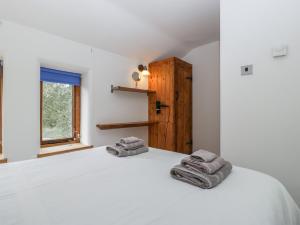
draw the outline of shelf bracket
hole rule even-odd
[[[111,93],[113,93],[116,89],[117,91],[118,87],[113,87],[115,86],[111,85]]]

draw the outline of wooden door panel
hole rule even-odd
[[[174,98],[172,93],[174,93],[174,62],[171,60],[165,60],[163,61],[155,62],[150,64],[149,67],[150,75],[148,84],[148,88],[156,91],[156,94],[152,94],[148,96],[149,105],[149,120],[159,121],[159,123],[153,126],[149,126],[149,146],[169,150],[175,150],[174,131]],[[159,101],[163,104],[167,105],[169,107],[163,108],[159,114],[156,113],[156,101]]]
[[[150,90],[155,90],[157,94],[152,94],[148,95],[149,109],[149,119],[150,121],[154,120],[159,122],[159,123],[149,127],[149,146],[163,149],[185,153],[191,153],[191,145],[186,144],[192,140],[192,113],[192,85],[191,80],[186,78],[192,76],[192,65],[176,58],[171,58],[162,61],[151,63],[149,67],[150,74],[148,86]],[[156,100],[168,106],[167,108],[162,108],[160,114],[156,114]]]
[[[176,106],[176,131],[177,151],[183,153],[190,154],[192,151],[192,65],[179,62],[176,66],[176,93],[177,97]]]
[[[184,83],[182,73],[182,69],[179,68],[181,67],[176,65],[176,74],[175,72],[176,80],[175,88],[176,98],[176,107],[175,111],[176,111],[175,115],[176,119],[176,143],[177,141],[176,147],[178,148],[175,150],[182,153],[185,147],[183,143],[184,143],[184,126],[185,124],[183,119],[184,115],[184,100],[183,96],[184,90]]]
[[[192,132],[192,69],[190,68],[186,70],[185,76],[184,89],[185,87],[184,94],[184,108],[185,110],[184,115],[185,127],[184,126],[185,133],[184,131],[185,137],[184,136],[185,141],[185,146],[184,153],[190,154],[191,152],[192,154],[192,145],[193,141]]]

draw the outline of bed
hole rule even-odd
[[[177,163],[185,155],[151,148],[148,153],[126,158],[117,158],[107,153],[104,146],[88,151],[84,151],[8,164],[0,166],[0,225],[126,225],[257,225],[300,225],[300,214],[299,209],[286,190],[278,181],[271,177],[255,171],[234,166],[232,173],[222,184],[211,190],[203,190],[185,183],[172,179],[169,174],[170,168]]]

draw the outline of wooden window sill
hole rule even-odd
[[[75,143],[73,144],[69,144],[56,146],[50,147],[44,147],[40,149],[40,153],[36,156],[39,158],[46,157],[59,154],[63,154],[76,151],[92,149],[94,147],[90,145],[84,145],[79,143]]]
[[[4,157],[1,153],[0,155],[0,164],[5,163],[7,163],[7,159],[5,158]]]

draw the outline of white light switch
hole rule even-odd
[[[272,53],[274,58],[279,57],[283,57],[288,55],[288,46],[286,45],[281,45],[283,46],[279,46],[272,49]]]
[[[249,75],[253,75],[253,65],[247,65],[245,66],[241,66],[241,74],[242,76]]]

